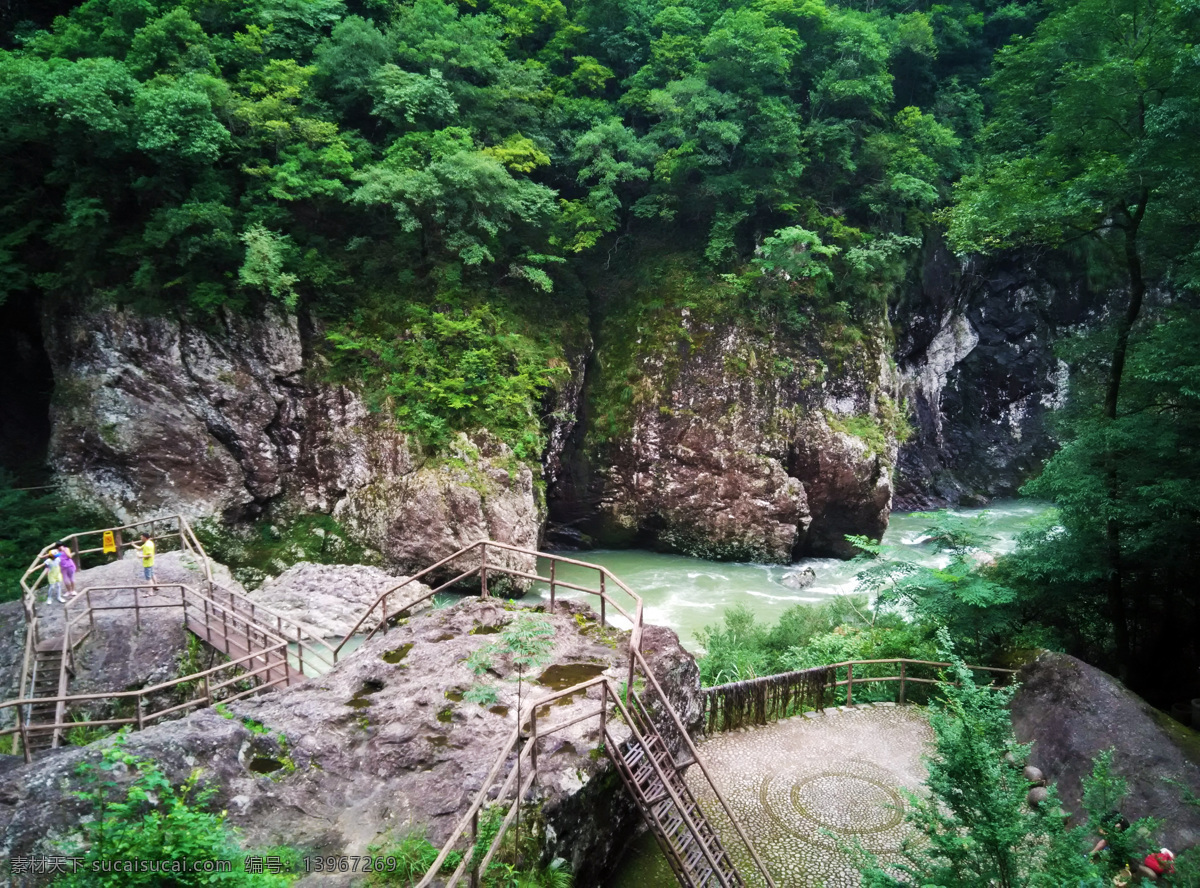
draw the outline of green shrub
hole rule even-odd
[[[64,888],[134,888],[138,886],[230,886],[234,888],[268,888],[287,885],[293,880],[286,875],[246,873],[238,835],[226,822],[226,814],[204,810],[216,788],[199,786],[199,772],[194,772],[182,786],[175,787],[154,762],[139,758],[124,748],[124,735],[104,751],[100,764],[85,761],[77,770],[87,787],[76,794],[91,804],[92,819],[81,821],[82,841],[78,847],[65,849],[69,856],[81,858],[82,864],[75,873],[62,876],[53,883]],[[168,872],[129,872],[117,862],[159,861],[178,868]],[[112,776],[121,768],[134,771],[134,779],[125,787]],[[190,871],[197,863],[210,862],[229,871]],[[118,871],[103,872],[107,865]]]
[[[553,349],[520,332],[489,305],[435,311],[420,305],[408,305],[403,316],[381,333],[370,332],[351,322],[327,336],[336,350],[335,367],[342,376],[361,382],[371,408],[392,414],[399,427],[435,451],[447,445],[455,433],[485,428],[509,445],[520,459],[538,460],[544,443],[537,408],[542,394],[566,368],[561,361],[555,361]]]

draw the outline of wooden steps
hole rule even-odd
[[[261,628],[251,623],[246,627],[230,627],[213,620],[206,624],[189,613],[185,620],[185,628],[209,645],[234,660],[259,652],[259,656],[241,666],[248,671],[263,669],[254,679],[260,684],[288,684],[304,677],[288,666],[286,649],[282,651],[267,651],[279,643],[264,634]]]
[[[62,670],[62,639],[50,639],[39,644],[36,652],[30,684],[27,696],[33,698],[58,697]],[[56,722],[58,705],[51,701],[40,701],[29,705],[26,718],[26,735],[30,753],[54,747],[54,731],[52,727]]]
[[[690,761],[681,766],[674,761],[661,734],[647,720],[638,725],[643,738],[631,737],[614,758],[619,772],[642,812],[681,885],[691,888],[716,888],[741,886],[745,884],[682,776],[682,771]]]

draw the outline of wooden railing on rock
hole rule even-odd
[[[13,736],[14,754],[18,738],[27,762],[38,738],[51,735],[50,748],[62,745],[63,733],[67,729],[134,724],[139,729],[151,722],[171,714],[222,700],[232,700],[292,681],[295,673],[289,662],[288,641],[245,619],[243,615],[183,584],[164,584],[153,587],[157,595],[146,601],[139,600],[146,587],[111,587],[132,594],[132,604],[92,604],[90,594],[110,590],[105,587],[92,587],[82,599],[68,604],[61,646],[62,670],[59,675],[58,694],[51,697],[22,697],[0,703],[0,711],[15,710],[15,725],[0,731],[0,737]],[[67,682],[74,651],[94,629],[96,611],[133,610],[138,621],[142,610],[181,609],[186,627],[232,659],[216,667],[138,690],[67,695]],[[69,720],[67,708],[102,702],[116,706],[131,701],[135,709],[131,715],[100,719]],[[196,694],[183,702],[148,709],[147,703],[176,688]],[[53,722],[30,722],[30,709],[52,702],[56,708]],[[172,590],[179,592],[177,601],[163,597]],[[32,646],[33,632],[28,632],[26,650]],[[240,686],[233,694],[221,692],[234,685]]]

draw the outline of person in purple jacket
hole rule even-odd
[[[67,597],[73,597],[76,593],[74,579],[77,567],[72,557],[72,552],[64,542],[58,542],[57,547],[58,553],[57,558],[62,571],[63,584]]]

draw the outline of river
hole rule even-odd
[[[696,653],[700,649],[696,636],[699,629],[719,623],[725,609],[740,604],[749,608],[761,622],[773,622],[789,607],[854,592],[859,565],[836,559],[806,559],[791,565],[718,562],[641,550],[599,550],[564,554],[576,559],[605,566],[644,600],[644,622],[674,628],[684,646]],[[1022,500],[995,501],[985,509],[953,509],[949,513],[967,518],[982,517],[982,532],[991,538],[980,548],[996,556],[1014,550],[1019,534],[1048,507],[1044,504]],[[936,552],[924,533],[931,520],[930,512],[893,513],[882,543],[894,550],[897,557],[930,566],[943,566],[949,558]],[[596,572],[560,565],[555,578],[595,588]],[[800,591],[782,583],[785,576],[810,567],[816,576],[815,582]],[[594,605],[594,597],[558,590],[558,597],[588,597]],[[538,572],[547,576],[548,564],[541,563]],[[549,591],[543,586],[537,590],[548,601]],[[618,616],[613,623],[626,626]]]

